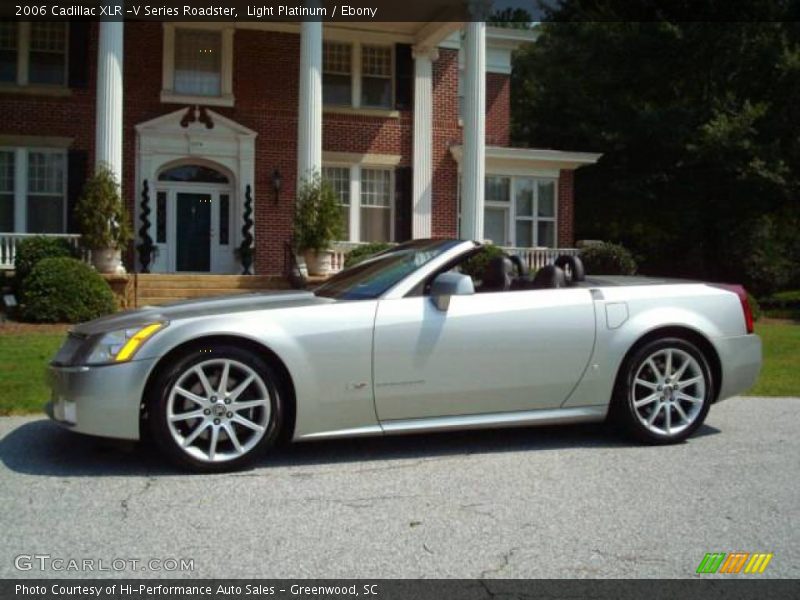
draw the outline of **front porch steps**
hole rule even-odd
[[[273,276],[196,274],[136,274],[134,283],[135,295],[135,306],[158,305],[185,299],[255,292],[274,289],[288,289],[289,285],[283,277]]]

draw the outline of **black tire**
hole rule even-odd
[[[268,448],[275,444],[281,428],[283,413],[281,382],[274,369],[261,357],[245,349],[228,344],[214,344],[209,346],[199,346],[176,357],[158,374],[147,400],[149,431],[158,449],[176,466],[198,472],[219,472],[240,469],[265,454]],[[262,435],[245,453],[233,457],[238,451],[233,445],[233,439],[219,426],[188,419],[186,427],[191,428],[191,422],[201,423],[205,427],[217,429],[221,444],[229,446],[231,458],[219,457],[202,459],[192,454],[181,446],[175,438],[167,417],[172,389],[182,378],[190,376],[190,372],[199,365],[212,370],[216,366],[215,361],[228,361],[231,365],[230,372],[235,374],[242,364],[256,374],[261,381],[252,385],[268,393],[268,400],[263,407],[249,409],[248,415],[258,414],[264,425],[263,433],[254,432],[253,435]],[[227,425],[240,433],[234,435],[239,443],[239,435],[247,435],[248,428],[243,428],[232,419]],[[207,381],[213,386],[220,386],[221,374],[213,381],[213,371]],[[240,383],[244,383],[246,371],[242,371]],[[203,389],[199,379],[194,389]],[[200,443],[205,432],[195,438]],[[200,419],[208,419],[216,416],[212,414],[208,417],[196,417]],[[242,393],[252,393],[248,386]],[[235,391],[227,386],[231,395]],[[219,415],[224,420],[226,415]],[[207,437],[211,438],[211,430]]]
[[[637,440],[653,445],[678,443],[688,438],[702,425],[707,415],[714,397],[714,383],[708,361],[702,351],[686,339],[672,337],[652,340],[636,349],[622,366],[618,375],[610,408],[610,420],[628,434]],[[662,383],[658,385],[658,375],[665,376],[667,369],[667,360],[674,361],[672,372],[673,378],[664,378]],[[685,357],[691,357],[679,378],[673,377],[679,372]],[[647,359],[652,360],[659,373],[655,373]],[[692,418],[685,420],[685,426],[674,426],[675,421],[684,424],[684,417]],[[683,382],[688,382],[697,379],[697,383],[683,386]],[[693,400],[686,400],[682,396],[691,396]],[[653,396],[657,396],[656,400],[648,400]],[[673,358],[667,358],[671,351]]]

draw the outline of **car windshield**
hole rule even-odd
[[[461,242],[453,240],[445,241],[419,240],[401,244],[335,275],[314,291],[315,295],[345,300],[375,299],[406,277],[439,255]]]

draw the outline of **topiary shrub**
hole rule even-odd
[[[20,285],[33,269],[38,262],[46,258],[66,257],[77,258],[78,252],[66,239],[41,236],[36,236],[22,240],[17,247],[14,264],[17,281]]]
[[[487,264],[492,258],[506,254],[501,247],[486,243],[480,251],[472,256],[460,265],[460,269],[462,273],[470,276],[475,280],[481,280]]]
[[[371,257],[392,247],[392,244],[381,242],[375,242],[359,246],[348,252],[345,259],[344,266],[346,268],[353,266]]]
[[[588,274],[616,275],[635,275],[637,268],[637,264],[630,251],[621,245],[608,242],[600,242],[586,246],[581,252],[580,257]]]
[[[116,311],[117,307],[114,295],[105,280],[89,266],[82,262],[72,258],[61,257],[59,258],[46,258],[38,262],[23,282],[21,314],[22,319],[31,322],[63,322],[76,323],[93,319]]]

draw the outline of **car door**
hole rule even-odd
[[[380,300],[376,316],[374,338],[374,390],[377,414],[380,421],[415,418],[505,412],[558,407],[564,402],[583,374],[592,352],[595,335],[594,305],[589,289],[563,289],[499,292],[452,297],[447,311],[440,311],[427,296]]]

